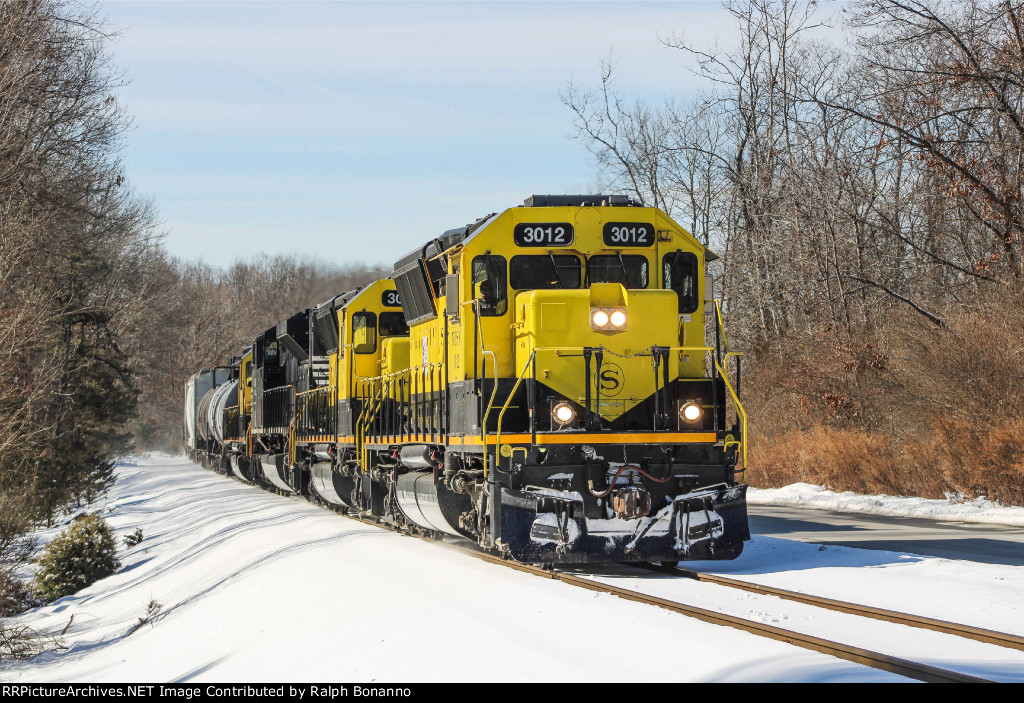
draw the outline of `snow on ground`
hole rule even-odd
[[[997,631],[1024,635],[1024,567],[985,564],[880,551],[807,544],[788,540],[755,536],[741,557],[733,562],[687,562],[684,567],[780,588],[976,626]],[[829,610],[718,585],[614,565],[588,576],[609,584],[735,616],[749,619],[996,681],[1024,682],[1024,652],[926,630]]]
[[[686,568],[745,580],[771,586],[1024,636],[1024,566],[990,564],[878,550],[819,545],[755,535],[738,560],[715,562],[693,561],[680,564]]]
[[[1003,506],[995,502],[981,499],[962,502],[897,496],[857,494],[849,491],[837,493],[816,485],[804,483],[797,483],[776,489],[765,489],[749,488],[747,495],[749,504],[807,508],[897,517],[904,517],[1016,526],[1024,527],[1024,508]]]
[[[604,594],[597,594],[482,562],[453,545],[425,542],[352,521],[296,498],[284,498],[203,470],[182,458],[152,455],[118,467],[119,481],[97,508],[123,537],[141,526],[145,540],[122,554],[122,570],[82,592],[21,616],[20,621],[40,629],[59,632],[75,616],[65,636],[68,651],[46,653],[32,662],[0,665],[0,677],[7,681],[445,681],[513,680],[838,681],[894,680],[889,674]],[[985,564],[881,551],[817,545],[756,535],[739,559],[729,562],[689,562],[688,567],[785,588],[1024,635],[1024,567]],[[997,680],[1024,680],[1024,654],[958,638],[837,613],[708,584],[612,566],[593,575],[622,586]],[[156,621],[131,632],[151,601],[161,604]]]
[[[21,623],[55,632],[67,626],[66,651],[45,653],[31,662],[0,664],[0,677],[6,682],[362,681],[888,681],[901,679],[887,673],[609,595],[594,593],[484,562],[454,546],[415,539],[352,521],[296,498],[284,498],[204,470],[181,458],[153,455],[119,467],[119,480],[99,509],[123,537],[141,526],[145,540],[121,555],[122,570],[75,595],[20,616]],[[162,605],[158,620],[132,631],[152,600]]]

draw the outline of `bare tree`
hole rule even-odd
[[[179,450],[184,381],[197,369],[230,362],[232,356],[238,355],[263,331],[296,313],[372,280],[386,276],[389,270],[357,264],[341,266],[283,255],[259,255],[250,260],[240,260],[223,270],[199,262],[164,259],[154,263],[148,277],[154,288],[153,304],[145,318],[129,336],[137,369],[140,397],[140,416],[134,430],[143,447]]]
[[[42,0],[0,3],[0,294],[4,301],[0,324],[6,342],[0,367],[0,496],[28,501],[33,515],[46,519],[71,502],[86,499],[108,479],[112,457],[129,446],[123,418],[134,411],[135,396],[130,361],[119,340],[145,310],[145,263],[158,249],[151,207],[134,196],[126,183],[118,156],[129,121],[112,94],[122,80],[107,54],[108,31],[93,7]]]
[[[813,474],[858,489],[868,484],[848,470],[876,453],[881,466],[896,467],[909,456],[943,471],[913,489],[941,495],[942,489],[1004,495],[1019,501],[1024,485],[1006,466],[1013,463],[1024,424],[1011,422],[986,437],[971,429],[982,417],[1024,404],[1016,379],[1024,375],[1017,326],[1022,275],[1022,169],[1024,162],[1024,5],[1018,0],[871,0],[830,16],[813,2],[736,0],[724,4],[734,22],[736,41],[725,52],[671,37],[665,43],[687,56],[706,90],[696,102],[652,106],[623,100],[615,93],[610,65],[602,64],[601,88],[590,93],[572,85],[563,95],[578,131],[616,187],[669,209],[724,257],[723,286],[732,337],[748,348],[748,406],[766,455],[774,476],[799,477],[783,468],[797,447],[823,466],[847,466],[841,471]],[[977,477],[960,465],[971,442],[992,442],[999,461],[974,461],[988,474]],[[857,442],[819,429],[823,425],[841,432],[880,433]],[[899,479],[880,472],[874,485],[888,491]],[[808,449],[806,441],[837,454]]]

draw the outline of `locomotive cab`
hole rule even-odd
[[[396,366],[403,368],[408,364],[408,328],[393,280],[385,279],[373,282],[318,306],[315,321],[314,341],[322,346],[328,360],[329,375],[328,384],[299,395],[296,419],[293,464],[308,472],[313,494],[336,508],[382,512],[385,493],[364,470],[363,456],[370,419],[389,418],[397,422],[395,403],[383,396],[381,379]]]

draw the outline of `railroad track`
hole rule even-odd
[[[589,590],[612,594],[621,598],[662,608],[713,624],[727,626],[778,641],[925,682],[938,683],[989,683],[989,680],[802,633],[768,624],[694,606],[619,587],[570,573],[507,561],[497,556],[483,552],[472,552],[477,556],[486,561]],[[899,613],[905,619],[912,619],[916,616]]]
[[[651,564],[630,564],[643,569],[661,572],[763,595],[769,595],[830,610],[934,631],[1024,651],[1024,637],[952,622],[806,594],[678,567],[663,567]]]
[[[925,682],[942,683],[989,683],[986,679],[854,646],[740,617],[698,607],[619,587],[569,572],[511,561],[487,552],[467,548],[465,552],[488,562],[588,590],[610,594],[628,600],[658,607],[706,622],[741,630],[760,636]],[[1024,638],[973,627],[793,592],[678,568],[668,569],[651,565],[650,569],[787,599],[830,609],[971,638],[986,642],[1024,650]],[[387,529],[393,528],[361,517],[348,516],[365,523]],[[645,564],[629,564],[634,567],[647,568]]]
[[[728,627],[924,682],[945,683],[988,683],[986,679],[878,652],[740,617],[623,588],[565,571],[511,561],[473,547],[465,547],[464,551],[484,561],[591,591],[606,593],[628,600],[666,609],[705,622]],[[633,563],[628,566],[665,573],[764,595],[769,595],[822,608],[939,632],[1024,651],[1024,637],[920,616],[805,594],[676,567],[665,567]],[[426,539],[423,535],[396,529],[392,526],[356,515],[335,511],[349,518],[368,525]]]

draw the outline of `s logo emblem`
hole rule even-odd
[[[600,373],[596,383],[599,385],[601,395],[607,397],[615,397],[620,393],[623,387],[623,374],[622,370],[617,364],[611,363],[607,363],[602,365]]]

